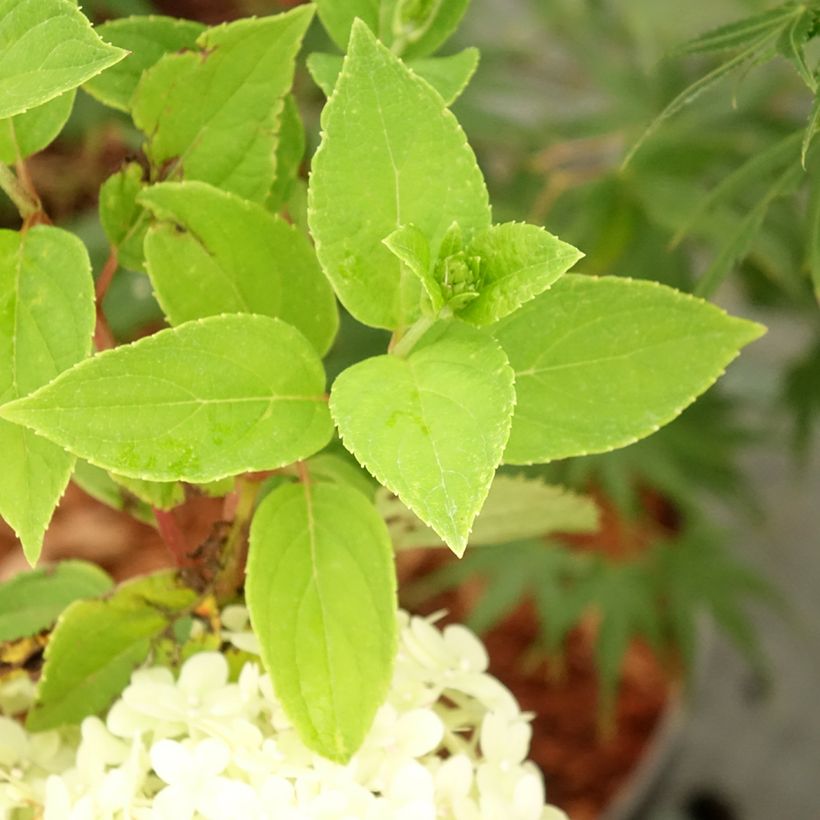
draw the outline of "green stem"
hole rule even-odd
[[[395,355],[401,358],[407,357],[417,343],[437,320],[435,317],[422,316],[412,325],[397,342],[390,352]]]
[[[249,481],[239,477],[235,485],[238,497],[237,504],[231,528],[222,551],[222,564],[214,583],[214,593],[218,602],[222,604],[230,601],[241,587],[244,579],[245,564],[247,555],[247,543],[248,531],[258,495],[261,488],[261,482]]]
[[[22,218],[25,219],[32,216],[40,211],[40,203],[33,199],[23,187],[15,174],[7,165],[0,163],[0,187],[12,201],[18,210]]]

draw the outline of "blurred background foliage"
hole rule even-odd
[[[587,253],[578,272],[651,279],[705,295],[755,319],[793,324],[798,343],[766,370],[727,378],[659,434],[623,450],[530,469],[524,472],[594,494],[604,510],[604,526],[594,547],[559,537],[474,550],[460,563],[447,563],[407,594],[417,599],[474,577],[494,579],[472,610],[473,624],[487,629],[528,598],[540,619],[541,646],[560,667],[561,644],[570,630],[593,610],[599,619],[596,654],[606,694],[615,692],[622,655],[635,635],[667,654],[672,665],[693,655],[698,614],[707,609],[757,664],[763,664],[746,608],[750,598],[775,599],[771,590],[727,549],[732,517],[764,516],[743,473],[742,456],[755,442],[780,436],[794,451],[796,471],[803,468],[820,405],[820,150],[804,136],[814,132],[819,2],[775,4],[753,0],[691,0],[684,6],[667,0],[474,0],[459,32],[444,52],[476,45],[483,55],[476,77],[454,106],[486,173],[497,221],[524,220],[541,224]],[[127,119],[79,93],[68,126],[55,144],[29,161],[29,169],[51,215],[82,235],[99,271],[109,251],[95,208],[99,184],[139,150],[141,138]],[[126,14],[166,13],[214,22],[280,10],[291,3],[262,0],[85,0],[85,11],[100,21]],[[163,321],[145,275],[120,268],[106,297],[105,308],[114,335],[124,341]],[[387,336],[343,317],[341,334],[327,361],[330,378],[354,360],[384,351]],[[318,116],[325,97],[301,69],[295,92],[307,135],[306,163],[318,143]],[[334,50],[318,23],[309,34],[306,52]],[[715,27],[747,21],[687,48],[686,43]],[[707,523],[717,504],[722,507],[723,533]],[[299,184],[289,206],[294,221],[300,221]],[[15,225],[10,205],[3,201],[3,222]]]

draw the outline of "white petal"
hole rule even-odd
[[[540,820],[544,806],[545,798],[543,780],[533,772],[524,772],[518,780],[513,791],[513,804],[517,818],[521,820]]]
[[[510,719],[517,717],[520,713],[517,702],[512,694],[500,681],[485,673],[457,673],[447,679],[447,688],[456,689],[477,699],[488,709]]]
[[[198,811],[209,820],[234,820],[257,814],[260,807],[259,799],[255,790],[248,784],[222,777],[216,777],[204,783],[198,803]]]
[[[0,766],[10,767],[14,765],[26,755],[28,744],[28,738],[26,732],[18,722],[9,718],[0,716]]]
[[[387,787],[386,792],[390,800],[399,804],[416,800],[427,801],[432,801],[434,797],[434,785],[432,775],[423,765],[416,761],[408,761],[399,767]]]
[[[153,770],[164,782],[170,785],[186,783],[196,775],[197,769],[193,756],[187,748],[177,741],[166,739],[162,739],[153,744],[150,750],[150,759]]]
[[[501,715],[491,712],[486,714],[481,724],[480,737],[480,747],[484,757],[489,761],[500,762],[510,760],[511,723]],[[520,761],[514,759],[514,764]]]
[[[110,709],[106,719],[106,726],[113,735],[123,738],[129,738],[137,736],[153,727],[153,721],[147,720],[144,715],[129,706],[122,700],[117,700]]]
[[[570,820],[567,814],[555,806],[548,805],[543,808],[539,820]]]
[[[162,685],[175,686],[175,681],[174,676],[169,668],[162,666],[153,667],[136,670],[132,675],[130,685],[137,686],[147,683]]]
[[[448,649],[458,661],[458,667],[467,671],[484,672],[489,664],[489,658],[485,646],[470,629],[460,624],[447,625],[443,631],[444,641]]]
[[[184,663],[181,669],[177,686],[188,695],[203,694],[225,686],[229,676],[229,667],[223,654],[216,652],[202,652],[194,655]]]
[[[286,778],[277,776],[271,776],[264,781],[260,789],[260,801],[270,809],[292,807],[295,801],[295,792],[292,782]]]
[[[35,699],[36,687],[27,675],[21,674],[0,683],[0,714],[13,715],[26,711],[33,703]]]
[[[158,820],[191,820],[196,809],[196,797],[183,787],[179,786],[167,786],[158,793],[153,799],[153,816]]]
[[[208,738],[199,742],[194,749],[193,758],[199,776],[211,777],[221,774],[231,761],[231,750],[223,741],[213,738]]]
[[[205,693],[202,697],[202,708],[208,715],[216,717],[223,717],[238,716],[244,712],[246,703],[237,684],[229,684]]]
[[[224,637],[235,647],[241,651],[256,655],[261,655],[261,647],[255,634],[249,631],[242,631],[240,632],[233,632],[225,633]]]
[[[431,709],[417,709],[405,713],[399,718],[396,728],[397,733],[401,739],[401,747],[409,757],[420,757],[433,751],[441,742],[444,732],[444,727],[440,718]]]
[[[241,605],[231,605],[224,608],[221,613],[221,622],[224,628],[231,631],[237,632],[245,630],[249,622],[249,614],[247,608]]]
[[[55,775],[50,775],[46,782],[44,813],[43,820],[64,820],[69,816],[71,808],[71,799],[69,791],[65,783],[62,778]]]
[[[434,775],[436,793],[446,800],[454,803],[468,796],[473,782],[473,763],[465,754],[456,754],[445,760]]]

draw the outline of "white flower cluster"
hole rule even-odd
[[[34,690],[27,678],[16,678],[0,686],[0,745],[0,820],[26,818],[49,820],[187,820],[191,818],[265,820],[567,820],[562,812],[545,804],[542,776],[527,757],[531,732],[528,715],[521,713],[510,691],[486,673],[488,659],[482,643],[464,626],[448,626],[440,631],[431,620],[401,614],[400,647],[388,702],[381,707],[362,747],[346,766],[330,762],[305,748],[276,699],[270,681],[253,659],[245,662],[236,682],[230,682],[226,656],[217,652],[200,652],[184,663],[177,679],[164,667],[138,669],[104,721],[92,716],[76,728],[29,735],[11,715],[26,709]],[[233,605],[223,612],[224,638],[245,653],[258,653],[245,608]]]

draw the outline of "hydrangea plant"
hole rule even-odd
[[[18,534],[27,559],[35,565],[50,518],[70,479],[106,498],[134,497],[166,536],[180,570],[137,579],[114,589],[100,571],[77,563],[30,573],[3,587],[0,599],[0,640],[23,640],[56,622],[26,726],[35,734],[77,724],[124,760],[131,752],[90,718],[112,708],[108,726],[147,685],[182,691],[200,673],[225,683],[216,656],[187,662],[177,683],[157,665],[179,666],[179,647],[205,602],[229,603],[243,592],[270,688],[259,695],[256,672],[234,670],[231,699],[267,703],[307,749],[340,764],[368,756],[401,662],[392,543],[374,494],[379,483],[460,557],[478,532],[492,530],[491,544],[527,536],[528,517],[492,502],[511,493],[497,469],[625,447],[678,416],[763,329],[699,299],[651,282],[568,273],[583,255],[539,226],[494,222],[482,172],[450,105],[473,73],[478,55],[430,56],[456,28],[468,2],[320,0],[282,14],[208,28],[163,17],[137,16],[92,27],[71,0],[0,0],[0,184],[21,212],[21,229],[0,231],[0,443],[6,458],[0,481],[0,513]],[[142,154],[109,177],[100,190],[100,218],[112,251],[94,286],[87,251],[76,236],[51,224],[25,172],[25,157],[48,144],[64,124],[77,87],[128,115],[144,137]],[[300,45],[315,12],[345,55],[312,54],[308,67],[328,98],[306,189],[298,175],[305,141],[291,87]],[[147,275],[168,327],[132,343],[114,345],[101,297],[119,266]],[[190,780],[200,763],[217,779],[233,765],[223,737],[230,722],[183,748],[167,733],[147,752],[169,802],[191,798]],[[172,510],[190,491],[230,496],[232,525],[193,554],[179,547]],[[323,363],[339,328],[338,302],[355,322],[392,333],[386,351],[350,365],[328,387]],[[509,734],[519,766],[526,727],[474,719],[484,757],[497,758],[495,735]],[[556,529],[569,529],[586,508],[536,482],[528,495],[558,504]],[[442,664],[459,647],[444,641]]]

